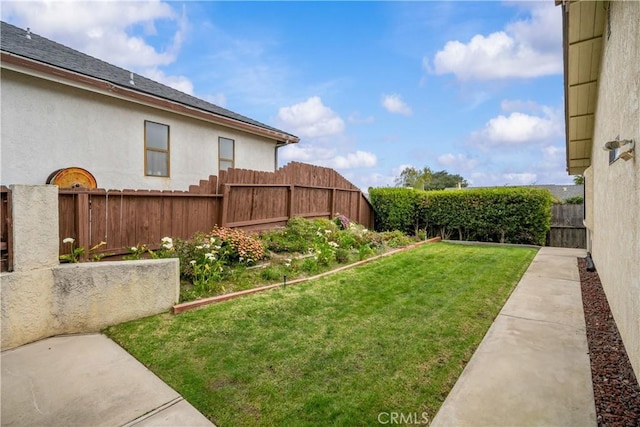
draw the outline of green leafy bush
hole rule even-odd
[[[335,258],[338,263],[343,264],[347,263],[349,261],[350,255],[349,250],[342,248],[337,248],[335,251]]]
[[[376,217],[376,226],[379,231],[395,229],[408,233],[415,232],[420,229],[425,229],[427,235],[438,235],[445,239],[488,241],[514,243],[530,243],[543,245],[550,226],[552,196],[548,190],[513,187],[506,188],[484,189],[458,191],[424,191],[401,188],[371,189],[370,194]]]
[[[408,234],[412,233],[417,227],[418,220],[420,217],[419,206],[419,199],[424,192],[410,188],[378,188],[376,189],[371,189],[369,193],[370,199],[374,209],[375,221],[375,229],[378,231],[389,231],[398,230]]]
[[[569,204],[583,204],[584,202],[584,198],[581,196],[573,196],[575,197],[570,197],[564,200],[564,203]]]

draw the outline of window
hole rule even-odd
[[[145,121],[145,175],[150,176],[169,177],[170,167],[170,161],[169,163],[170,153],[169,126],[149,121]]]
[[[222,137],[219,137],[219,171],[226,170],[234,167],[235,151],[235,144],[234,140]]]

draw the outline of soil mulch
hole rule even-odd
[[[585,259],[579,258],[578,265],[580,274],[583,304],[586,323],[586,329],[591,365],[591,370],[596,410],[598,426],[640,426],[640,387],[633,371],[608,303],[597,272],[588,272]]]

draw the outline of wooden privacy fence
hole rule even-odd
[[[61,241],[68,236],[74,238],[77,247],[91,248],[103,241],[107,243],[95,253],[106,253],[119,255],[127,253],[126,247],[142,244],[158,244],[164,236],[187,239],[197,232],[208,232],[216,225],[254,230],[266,229],[284,225],[290,217],[321,218],[331,218],[339,213],[370,228],[373,223],[373,209],[360,190],[332,169],[298,163],[291,163],[273,173],[236,169],[221,172],[220,177],[212,176],[196,185],[190,186],[189,191],[99,190],[76,189],[59,191],[60,253],[69,253],[69,247]]]
[[[552,210],[551,228],[548,237],[547,245],[554,247],[577,248],[586,248],[586,229],[583,223],[584,215],[584,204],[553,204]]]
[[[11,192],[6,186],[0,186],[0,272],[13,271],[12,230],[11,196]]]

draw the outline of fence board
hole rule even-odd
[[[207,179],[189,187],[189,192],[172,191],[124,190],[59,190],[60,238],[74,237],[78,245],[88,248],[104,240],[108,243],[97,252],[118,255],[127,254],[127,247],[141,244],[158,245],[164,236],[187,239],[197,232],[207,232],[217,225],[237,227],[255,230],[284,225],[291,216],[299,216],[310,218],[331,218],[337,211],[370,228],[373,220],[372,206],[356,187],[332,169],[325,168],[293,162],[275,172],[265,172],[236,169],[221,171],[218,177],[212,175]],[[61,253],[67,253],[69,248],[60,243]]]
[[[554,247],[577,248],[586,248],[586,229],[583,224],[584,212],[584,204],[577,205],[569,204],[554,204],[552,207],[551,227],[547,237],[547,245]]]

